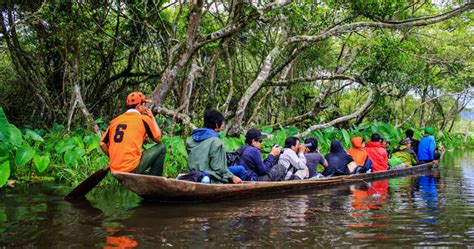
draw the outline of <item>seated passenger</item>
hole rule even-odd
[[[308,178],[309,174],[308,168],[306,165],[306,159],[305,154],[307,153],[307,149],[305,145],[299,142],[298,138],[294,137],[288,137],[285,141],[285,148],[283,152],[279,157],[278,164],[284,166],[287,170],[285,175],[284,180],[300,180]]]
[[[407,129],[405,133],[407,138],[409,138],[411,142],[412,149],[415,153],[416,155],[418,152],[418,146],[420,142],[420,141],[413,138],[414,134],[414,131],[410,129]]]
[[[327,177],[333,176],[344,175],[349,175],[350,173],[348,166],[354,160],[344,149],[341,142],[338,140],[333,140],[330,147],[330,153],[326,154],[326,159],[328,163],[328,166],[322,174]]]
[[[225,147],[220,139],[219,132],[223,129],[224,123],[224,117],[220,112],[213,110],[206,110],[204,114],[204,128],[199,128],[192,131],[192,136],[186,139],[186,146],[189,156],[187,165],[189,173],[198,170],[208,173],[211,177],[211,181],[216,181],[224,182],[228,181],[231,183],[242,183],[242,180],[237,176],[233,174],[245,175],[245,168],[242,166],[235,166],[227,167]]]
[[[352,138],[351,142],[353,147],[347,151],[348,154],[352,156],[353,159],[357,166],[358,166],[365,169],[366,162],[368,158],[368,156],[365,150],[365,145],[364,138],[360,136],[355,136],[357,137]]]
[[[367,143],[366,144],[365,149],[368,155],[372,162],[372,172],[376,172],[389,170],[388,169],[388,154],[386,150],[382,145],[381,143],[382,139],[379,134],[376,133],[371,136],[371,141]]]
[[[436,144],[433,135],[434,132],[432,128],[429,127],[425,129],[424,134],[420,141],[418,149],[418,154],[417,154],[419,162],[422,163],[426,163],[431,162],[435,160],[435,156]]]
[[[262,141],[267,137],[258,130],[259,129],[253,128],[248,130],[245,136],[245,145],[244,145],[236,151],[240,154],[239,162],[238,164],[243,166],[246,168],[247,174],[242,180],[249,181],[258,181],[258,177],[267,174],[270,169],[277,161],[277,156],[281,154],[281,149],[274,147],[266,159],[262,160],[261,152],[260,149],[262,145]]]
[[[309,151],[305,156],[307,161],[307,165],[309,172],[309,178],[315,177],[317,174],[317,166],[318,164],[322,165],[326,168],[328,165],[327,161],[324,158],[320,153],[318,149],[318,141],[315,137],[310,137],[305,140],[305,144],[310,144],[312,145],[308,147]]]
[[[418,164],[417,156],[415,152],[412,150],[411,145],[411,141],[409,138],[405,138],[400,141],[399,145],[394,151],[393,156],[402,160],[404,164],[408,167]]]
[[[148,174],[158,176],[162,175],[166,151],[162,141],[162,133],[156,122],[155,118],[150,109],[145,106],[145,102],[151,102],[140,92],[132,92],[127,96],[126,103],[127,111],[111,121],[109,126],[103,135],[100,142],[100,146],[106,155],[110,157],[109,167],[114,172],[129,172],[139,174]],[[147,137],[158,143],[142,152],[142,145]]]

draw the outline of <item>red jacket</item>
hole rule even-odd
[[[365,149],[368,155],[368,156],[372,161],[372,172],[385,171],[388,169],[388,155],[386,149],[378,142],[373,142],[371,141],[366,143],[366,145]]]

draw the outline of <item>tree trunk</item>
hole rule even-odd
[[[420,126],[421,128],[425,127],[425,107],[424,105],[420,105]],[[422,93],[421,99],[421,103],[425,103],[427,102],[428,92],[428,86],[425,86]]]
[[[269,53],[266,58],[257,77],[250,86],[246,90],[238,104],[234,121],[233,125],[229,131],[227,136],[236,136],[242,129],[242,124],[246,109],[251,98],[256,94],[263,84],[267,79],[275,58],[279,55],[283,45],[278,43]]]

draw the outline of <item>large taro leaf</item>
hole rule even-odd
[[[44,141],[43,137],[42,137],[34,131],[29,129],[26,129],[25,136],[29,138],[30,138],[35,141],[44,142]]]
[[[23,142],[22,134],[20,130],[16,127],[15,126],[10,124],[9,126],[10,132],[10,136],[9,140],[11,144],[18,148],[22,146]]]
[[[33,149],[26,143],[17,149],[15,159],[15,163],[17,167],[21,167],[25,165],[29,162],[30,162],[33,157],[36,153],[34,149]]]
[[[85,154],[85,150],[83,148],[79,147],[76,147],[72,150],[68,150],[64,155],[64,160],[66,164],[71,166],[76,164],[76,163],[79,159],[81,157]]]
[[[99,147],[100,143],[100,138],[96,135],[88,135],[83,138],[83,142],[86,144],[87,148],[87,152],[89,152]]]
[[[66,138],[60,141],[60,142],[56,144],[55,148],[56,152],[60,153],[64,153],[64,152],[72,150],[72,149],[77,146],[75,145],[73,140],[69,138]]]
[[[40,173],[44,172],[45,169],[49,166],[50,160],[50,155],[48,154],[46,154],[42,156],[36,155],[33,157],[33,161],[36,167]]]
[[[1,106],[0,108],[0,141],[4,141],[5,142],[9,141],[10,137],[10,126],[6,116]]]
[[[341,133],[342,133],[344,140],[343,138],[344,147],[349,148],[351,145],[351,139],[350,135],[347,131],[346,129],[341,129]]]
[[[4,186],[8,180],[10,176],[10,162],[8,161],[4,161],[6,162],[0,163],[0,188]]]

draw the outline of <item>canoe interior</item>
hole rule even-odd
[[[309,179],[297,181],[273,182],[246,182],[243,184],[204,184],[161,177],[119,172],[112,173],[125,187],[141,196],[143,198],[149,200],[168,202],[196,202],[211,201],[230,198],[238,199],[242,197],[261,195],[265,194],[315,188],[313,189],[326,188],[332,186],[387,178],[413,174],[429,171],[433,167],[434,163],[428,163],[409,168],[369,173],[318,179]]]

